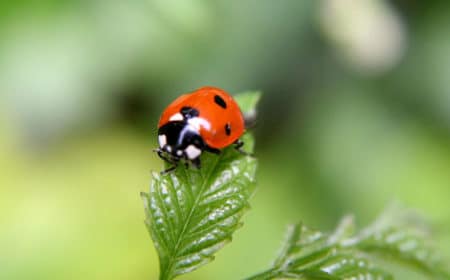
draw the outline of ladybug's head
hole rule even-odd
[[[194,126],[183,120],[184,121],[172,121],[160,127],[158,131],[159,150],[166,154],[168,162],[177,162],[182,159],[193,161],[199,158],[205,146],[205,145],[198,131]]]

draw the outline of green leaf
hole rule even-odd
[[[251,114],[256,112],[256,106],[258,103],[261,97],[261,92],[257,91],[248,91],[238,94],[235,98],[236,102],[238,103],[241,110],[243,114]]]
[[[419,270],[426,274],[434,277],[434,279],[450,279],[450,274],[444,269],[445,265],[442,258],[428,242],[427,233],[428,230],[423,220],[414,212],[401,209],[397,206],[389,207],[372,225],[361,231],[357,239],[355,245],[360,250],[380,258],[393,260]]]
[[[252,157],[242,155],[232,147],[228,147],[219,155],[204,153],[201,157],[202,165],[200,169],[179,165],[175,171],[164,175],[156,172],[152,172],[152,179],[149,193],[142,193],[145,209],[147,226],[159,255],[160,265],[160,279],[172,279],[177,276],[194,270],[203,265],[213,260],[216,252],[232,239],[232,235],[241,225],[240,219],[249,206],[248,200],[253,192],[255,182],[256,160]],[[253,146],[253,137],[247,133],[243,138],[245,151],[252,152]],[[256,103],[247,103],[242,105],[245,111],[251,110]]]
[[[347,230],[341,222],[341,226],[331,235],[327,235],[310,229],[299,224],[291,225],[288,230],[288,234],[284,246],[275,262],[270,270],[249,278],[253,280],[258,279],[277,279],[281,278],[304,279],[350,279],[355,276],[355,279],[392,279],[390,275],[377,268],[362,256],[355,255],[350,253],[346,250],[340,248],[338,244],[337,234],[341,234]]]
[[[426,240],[417,233],[423,228],[423,224],[411,223],[409,221],[418,221],[417,216],[403,215],[404,211],[397,209],[393,212],[386,212],[370,226],[355,234],[355,229],[353,218],[349,216],[344,218],[333,233],[327,234],[312,230],[299,224],[289,226],[287,237],[283,247],[270,269],[249,278],[253,280],[278,279],[387,279],[393,279],[392,275],[374,264],[377,257],[389,258],[409,265],[420,270],[436,279],[450,279],[449,274],[443,268],[443,263],[430,247],[426,246]]]
[[[385,271],[379,268],[372,264],[370,260],[356,254],[350,252],[346,254],[344,253],[339,253],[331,257],[321,264],[320,269],[334,276],[338,279],[393,279],[392,275]]]

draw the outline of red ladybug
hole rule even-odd
[[[243,134],[245,129],[244,118],[237,103],[228,93],[221,89],[209,86],[200,88],[191,93],[185,94],[179,97],[170,104],[161,115],[158,126],[158,137],[159,147],[156,151],[161,158],[174,165],[163,172],[171,171],[176,168],[177,164],[182,160],[198,168],[200,167],[200,156],[203,151],[219,154],[221,149],[235,143],[237,149],[243,153],[240,149],[244,143],[239,138]]]

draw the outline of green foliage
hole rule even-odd
[[[361,232],[356,242],[358,249],[379,258],[393,260],[417,269],[424,273],[434,277],[434,279],[450,279],[450,274],[447,272],[441,257],[429,244],[429,236],[428,230],[425,224],[418,215],[410,211],[403,210],[396,208],[392,208],[386,211],[369,227]]]
[[[142,193],[146,215],[146,224],[151,235],[159,255],[160,265],[160,279],[172,279],[178,275],[192,271],[214,259],[214,254],[227,243],[231,241],[233,232],[241,226],[240,219],[244,213],[249,207],[248,200],[253,191],[256,166],[256,161],[253,157],[242,155],[232,147],[228,147],[219,155],[204,153],[201,158],[202,168],[198,169],[190,168],[180,165],[175,171],[165,175],[156,172],[152,172],[152,180],[149,194]],[[259,97],[258,94],[246,94],[236,98],[244,113],[252,111]],[[253,145],[253,138],[248,134],[243,137],[245,143],[244,150],[252,153]]]
[[[412,214],[397,210],[387,211],[382,215],[370,226],[355,234],[353,219],[349,216],[344,218],[332,234],[326,234],[312,230],[300,224],[290,225],[284,247],[270,269],[247,279],[254,280],[287,278],[298,279],[393,279],[393,275],[376,265],[381,261],[379,257],[407,264],[427,274],[435,279],[449,279],[450,275],[443,269],[443,264],[440,259],[431,248],[427,246],[425,237],[420,233],[422,225],[418,223]]]

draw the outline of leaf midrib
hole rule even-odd
[[[179,234],[177,238],[176,244],[173,251],[173,254],[170,255],[168,264],[167,269],[170,271],[165,275],[171,276],[166,279],[173,279],[173,266],[176,260],[176,253],[179,249],[181,242],[189,224],[193,214],[198,206],[200,200],[205,187],[207,186],[211,179],[212,175],[216,169],[218,164],[223,156],[224,151],[219,155],[218,155],[216,160],[208,175],[204,177],[204,181],[196,198],[193,204],[185,221],[182,229]]]

